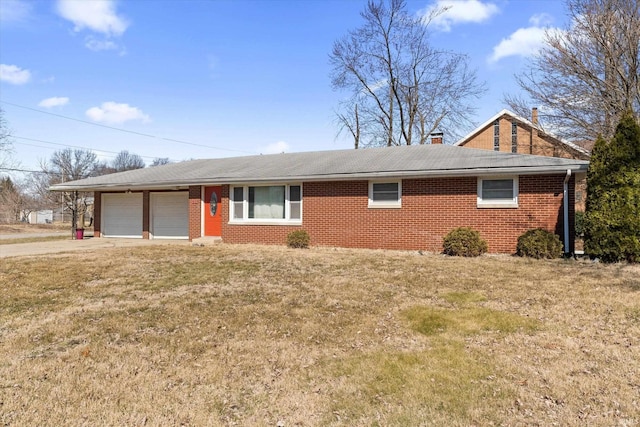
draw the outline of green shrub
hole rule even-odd
[[[575,233],[577,237],[582,237],[584,234],[584,212],[578,211],[576,212],[575,213]]]
[[[599,137],[592,151],[587,177],[588,186],[587,190],[586,211],[584,219],[584,243],[585,253],[594,258],[598,258],[605,262],[616,262],[621,261],[640,262],[640,127],[632,114],[628,112],[618,124],[614,137],[608,142]]]
[[[310,237],[308,233],[304,230],[298,230],[290,232],[287,236],[287,243],[288,247],[293,248],[308,248],[310,243]]]
[[[451,231],[444,237],[443,246],[443,252],[448,255],[456,256],[473,257],[481,255],[487,251],[488,247],[487,242],[481,238],[479,232],[469,227],[460,227]]]
[[[558,236],[546,230],[539,228],[529,230],[520,236],[517,243],[517,255],[522,256],[530,257],[538,259],[551,259],[561,257],[563,252],[563,246]]]

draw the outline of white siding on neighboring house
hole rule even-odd
[[[27,219],[30,224],[43,224],[52,223],[53,219],[53,210],[42,210],[30,212]]]

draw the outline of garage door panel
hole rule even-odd
[[[151,230],[153,238],[158,239],[188,239],[189,213],[189,205],[188,192],[163,192],[151,193],[150,197],[151,213]]]
[[[102,194],[102,234],[106,237],[115,237],[142,238],[143,200],[142,193],[120,193],[116,194]]]

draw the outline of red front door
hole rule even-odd
[[[221,236],[221,191],[222,189],[219,185],[214,187],[205,187],[204,196],[204,236]]]

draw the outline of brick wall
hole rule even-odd
[[[588,160],[589,156],[557,141],[556,139],[545,134],[522,123],[518,123],[517,136],[518,153],[571,159]],[[463,146],[470,148],[493,150],[493,123],[471,137]],[[511,152],[511,117],[507,115],[500,117],[500,151],[505,152]],[[579,211],[585,211],[586,189],[586,175],[582,175],[576,182],[576,189],[577,193],[575,209]]]
[[[142,237],[144,239],[149,239],[150,237],[150,192],[146,190],[143,193],[143,209],[142,228],[143,232]]]
[[[563,217],[562,204],[564,175],[524,176],[519,178],[519,209],[477,209],[477,181],[476,177],[402,180],[402,209],[368,209],[368,181],[322,182],[304,183],[303,188],[303,226],[255,225],[229,225],[229,186],[223,186],[222,203],[222,241],[233,243],[285,244],[287,233],[301,227],[309,232],[312,245],[326,246],[441,251],[443,236],[457,226],[469,226],[477,229],[488,242],[490,253],[514,253],[518,236],[531,228],[541,227],[554,232],[562,239],[563,233],[562,225]],[[570,190],[570,218],[573,218],[574,191]],[[573,242],[573,225],[570,223],[571,237],[569,241]],[[569,188],[574,189],[573,178]]]
[[[94,214],[93,221],[94,233],[94,237],[101,237],[101,192],[94,192]]]
[[[189,186],[189,240],[196,238],[201,237],[201,186]],[[228,215],[228,208],[227,210],[227,217]]]
[[[581,153],[564,144],[560,143],[555,139],[525,124],[518,122],[517,137],[517,152],[521,154],[527,154],[585,160],[589,157]],[[494,127],[492,123],[471,137],[463,146],[470,148],[493,150]],[[500,152],[512,152],[512,118],[506,115],[499,118]]]

